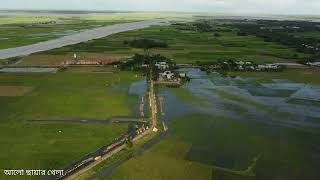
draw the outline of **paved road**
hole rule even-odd
[[[109,26],[101,27],[90,30],[83,31],[79,33],[62,37],[57,39],[47,41],[25,46],[14,48],[0,50],[0,59],[4,59],[12,57],[23,56],[29,55],[34,53],[39,52],[45,51],[69,45],[77,44],[81,42],[85,42],[90,40],[102,38],[110,35],[122,32],[140,29],[146,28],[155,25],[167,25],[169,21],[165,20],[157,20],[155,21],[149,21],[137,22],[118,24]]]

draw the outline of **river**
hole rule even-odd
[[[30,45],[19,47],[0,50],[0,59],[4,59],[14,57],[22,56],[26,56],[35,53],[49,50],[62,47],[88,41],[90,40],[102,38],[110,35],[122,32],[147,28],[151,26],[163,25],[167,25],[169,21],[163,20],[157,20],[155,21],[147,21],[137,22],[125,23],[96,28],[95,29],[87,30],[74,34],[65,36],[57,39],[51,40]]]

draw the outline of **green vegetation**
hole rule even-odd
[[[69,55],[73,52],[88,53],[98,53],[107,56],[130,56],[139,53],[143,53],[144,49],[134,48],[123,44],[124,40],[128,42],[137,38],[142,39],[151,39],[155,41],[164,42],[168,43],[168,48],[154,48],[150,50],[151,53],[160,54],[172,58],[178,63],[194,63],[198,61],[204,62],[233,59],[243,59],[257,63],[272,62],[292,62],[293,57],[292,54],[298,54],[298,58],[303,58],[307,56],[287,47],[270,42],[264,42],[263,39],[252,36],[237,36],[236,32],[230,31],[225,31],[219,32],[220,36],[218,37],[211,32],[205,32],[189,31],[178,29],[178,25],[170,25],[172,26],[154,27],[141,30],[121,33],[104,38],[95,40],[85,43],[81,43],[77,45],[69,46],[45,52],[45,54],[60,55]]]
[[[114,179],[118,180],[127,179],[142,179],[140,180],[149,179],[164,179],[168,180],[172,179],[184,179],[189,180],[200,179],[210,179],[211,175],[211,167],[209,166],[198,163],[185,160],[184,157],[190,148],[190,144],[179,141],[173,138],[163,140],[154,146],[148,151],[141,155],[136,156],[125,163],[118,168],[108,179]]]
[[[138,106],[139,100],[137,96],[128,94],[129,84],[142,79],[131,72],[120,72],[112,69],[113,73],[96,73],[93,71],[103,71],[107,70],[106,68],[96,69],[88,68],[86,73],[86,68],[80,68],[81,72],[71,69],[61,72],[55,74],[51,73],[0,73],[0,87],[29,87],[33,89],[22,96],[6,96],[5,92],[1,92],[3,96],[0,95],[0,134],[1,138],[0,143],[0,169],[60,169],[67,166],[100,147],[109,143],[127,131],[127,125],[107,125],[85,124],[49,123],[47,122],[33,122],[29,120],[76,120],[91,119],[104,120],[109,119],[113,116],[133,116],[133,107]]]
[[[319,32],[320,28],[319,27],[320,23],[316,22],[302,21],[286,21],[264,20],[258,20],[253,23],[248,23],[244,21],[238,21],[232,25],[239,30],[238,35],[243,36],[252,35],[263,38],[267,42],[276,42],[292,48],[296,48],[298,52],[302,52],[310,55],[309,59],[304,59],[299,62],[305,62],[317,60],[320,56],[320,51],[319,40],[314,34],[303,36],[298,36],[294,33],[313,33],[317,31]],[[297,57],[299,55],[293,55]]]
[[[83,20],[78,18],[64,17],[57,18],[51,17],[4,17],[0,17],[0,49],[12,48],[36,43],[53,39],[81,31],[81,30],[90,29],[96,28],[102,26],[106,26],[115,24],[120,23],[129,22],[124,20],[105,21]]]
[[[312,148],[312,144],[320,141],[317,138],[318,134],[315,134],[284,127],[277,127],[252,121],[246,122],[224,117],[207,116],[196,114],[194,115],[186,115],[173,121],[174,133],[181,138],[180,140],[185,142],[192,143],[192,147],[185,157],[186,159],[211,165],[215,167],[213,171],[213,176],[221,170],[228,174],[239,174],[249,176],[256,176],[257,179],[300,179],[307,176],[310,179],[317,177],[312,173],[313,169],[310,161],[304,159],[306,152],[313,154],[317,152]],[[299,169],[303,172],[309,171],[308,175],[290,171],[290,169]],[[309,141],[304,141],[305,137]]]
[[[115,164],[128,159],[132,158],[141,152],[144,151],[143,146],[145,144],[149,141],[156,137],[158,134],[159,136],[159,132],[157,133],[151,133],[146,136],[142,137],[142,138],[135,142],[131,148],[127,147],[123,150],[108,159],[108,160],[100,162],[101,163],[91,169],[82,174],[77,177],[77,179],[86,179],[90,178],[97,179],[102,179],[98,176],[102,173],[108,168],[109,168]]]
[[[153,48],[167,48],[168,46],[167,44],[163,42],[159,42],[149,39],[136,39],[131,41],[127,42],[129,41],[124,41],[124,44],[129,44],[131,47],[136,48],[148,49]]]
[[[0,165],[1,169],[52,169],[60,169],[65,167],[85,156],[87,154],[111,142],[125,132],[127,128],[125,125],[110,125],[105,126],[93,125],[89,125],[54,123],[37,123],[22,121],[6,123],[1,122],[0,126],[1,146]]]
[[[150,179],[151,176],[155,179],[201,179],[226,180],[233,179],[237,180],[262,179],[300,179],[302,178],[315,179],[314,168],[310,162],[304,158],[310,158],[315,152],[312,148],[312,144],[319,142],[315,134],[284,127],[277,127],[252,121],[245,122],[224,117],[209,116],[196,114],[189,114],[172,121],[174,131],[166,138],[141,155],[136,156],[121,165],[107,178],[110,179]],[[300,171],[292,171],[292,169],[300,169]],[[307,152],[312,154],[306,157]],[[307,175],[300,172],[308,172]],[[309,141],[302,141],[307,138]]]
[[[136,98],[128,95],[126,91],[122,92],[111,88],[115,85],[121,86],[122,85],[126,86],[129,83],[140,79],[130,72],[117,72],[112,74],[96,73],[72,73],[67,71],[62,73],[52,74],[0,74],[0,85],[17,86],[24,86],[31,87],[34,89],[32,93],[20,98],[13,97],[10,102],[13,101],[12,103],[6,103],[7,97],[1,102],[6,105],[0,111],[2,121],[17,120],[32,120],[43,119],[47,120],[72,119],[81,119],[86,118],[90,119],[94,118],[99,119],[107,119],[113,116],[117,116],[131,115],[131,108],[132,104]]]

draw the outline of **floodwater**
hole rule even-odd
[[[307,85],[278,79],[268,84],[261,83],[256,79],[231,78],[215,73],[209,75],[197,69],[183,69],[191,77],[191,81],[180,88],[189,92],[191,96],[196,97],[200,100],[188,99],[178,95],[179,91],[175,91],[171,88],[160,87],[158,96],[162,99],[163,113],[160,119],[169,126],[169,131],[153,140],[140,150],[134,152],[140,154],[162,139],[172,136],[180,136],[179,140],[192,144],[191,148],[184,158],[187,160],[237,171],[246,170],[254,158],[258,158],[257,163],[253,168],[257,179],[267,180],[272,179],[296,180],[305,179],[315,180],[320,178],[318,170],[320,166],[320,107],[303,104],[292,104],[288,101],[292,98],[297,98],[296,93],[306,88],[314,94],[318,92],[318,86]],[[105,178],[132,157],[120,161],[93,178]],[[135,92],[146,92],[138,87],[145,83],[139,82],[128,88]],[[216,92],[221,91],[239,98],[227,98]]]
[[[33,68],[30,67],[26,68],[0,68],[0,72],[17,73],[55,73],[60,69],[58,68]]]
[[[45,51],[66,46],[88,41],[90,40],[102,38],[110,35],[122,32],[136,30],[158,25],[166,25],[169,23],[165,20],[157,20],[155,21],[150,21],[136,22],[119,24],[102,27],[94,28],[96,29],[87,30],[74,34],[66,36],[56,39],[38,43],[31,45],[20,47],[0,50],[0,59],[4,59],[13,57],[30,55],[34,53],[39,52]]]
[[[145,118],[141,116],[140,108],[141,104],[143,106],[143,110],[142,110],[144,115],[148,114],[147,113],[148,104],[147,99],[147,90],[148,86],[147,81],[146,79],[140,81],[132,83],[129,88],[128,92],[131,94],[138,96],[139,99],[134,107],[134,115],[139,117],[141,118]]]
[[[119,120],[115,120],[116,118],[112,120],[31,120],[30,122],[47,123],[57,123],[74,124],[85,124],[102,125],[120,124],[144,124],[143,122],[139,121],[135,121],[131,120],[129,121]]]
[[[194,102],[181,99],[169,88],[162,88],[160,94],[164,99],[164,109],[165,115],[161,117],[161,121],[166,121],[173,133],[192,143],[192,147],[185,158],[189,160],[234,170],[243,170],[247,168],[253,158],[262,155],[258,161],[256,173],[257,179],[318,179],[320,175],[316,169],[320,167],[320,134],[320,107],[309,104],[296,104],[290,103],[291,99],[319,101],[319,86],[292,82],[285,80],[275,80],[271,83],[260,83],[258,79],[245,79],[238,77],[234,78],[223,76],[217,73],[207,74],[197,69],[183,69],[191,77],[191,81],[182,87],[192,95],[199,98],[202,102]],[[221,91],[233,97],[220,95]],[[292,173],[296,169],[300,169],[300,172]],[[184,132],[180,129],[189,126]]]
[[[320,107],[314,106],[308,106],[304,104],[293,104],[289,102],[292,99],[319,101],[320,95],[320,86],[297,83],[284,82],[279,80],[275,80],[274,83],[266,84],[260,83],[255,79],[248,79],[225,77],[217,73],[215,73],[208,75],[198,69],[188,69],[188,75],[192,78],[191,82],[182,87],[189,91],[195,96],[206,101],[208,105],[207,107],[189,105],[182,102],[178,102],[174,96],[170,91],[163,91],[162,95],[166,97],[166,116],[162,119],[172,119],[186,112],[201,113],[219,115],[227,115],[234,118],[240,117],[234,112],[230,112],[224,108],[224,104],[230,104],[246,110],[248,115],[255,117],[256,120],[263,121],[266,123],[274,123],[288,126],[303,127],[309,127],[320,128],[320,123],[308,122],[308,119],[313,118],[320,118]],[[277,117],[278,114],[270,114],[267,110],[259,109],[253,106],[249,106],[248,104],[221,97],[212,90],[217,90],[225,92],[229,94],[236,95],[242,99],[246,99],[255,104],[260,104],[264,107],[275,108],[280,114],[286,113],[287,117],[285,116]]]

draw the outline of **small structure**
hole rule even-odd
[[[150,66],[147,64],[142,64],[141,66],[142,68],[146,68]]]
[[[179,75],[182,79],[183,78],[187,77],[187,74],[184,72],[180,72]]]
[[[280,67],[278,65],[274,64],[268,64],[264,65],[259,65],[257,66],[257,70],[276,70]]]
[[[154,65],[160,70],[165,70],[169,68],[169,64],[168,66],[167,62],[158,62]]]
[[[170,71],[166,71],[162,73],[160,73],[160,76],[167,79],[168,80],[170,80],[174,78],[175,74]]]
[[[153,132],[158,132],[158,130],[155,126],[153,129]]]
[[[313,67],[320,67],[320,62],[309,62],[305,64]]]

